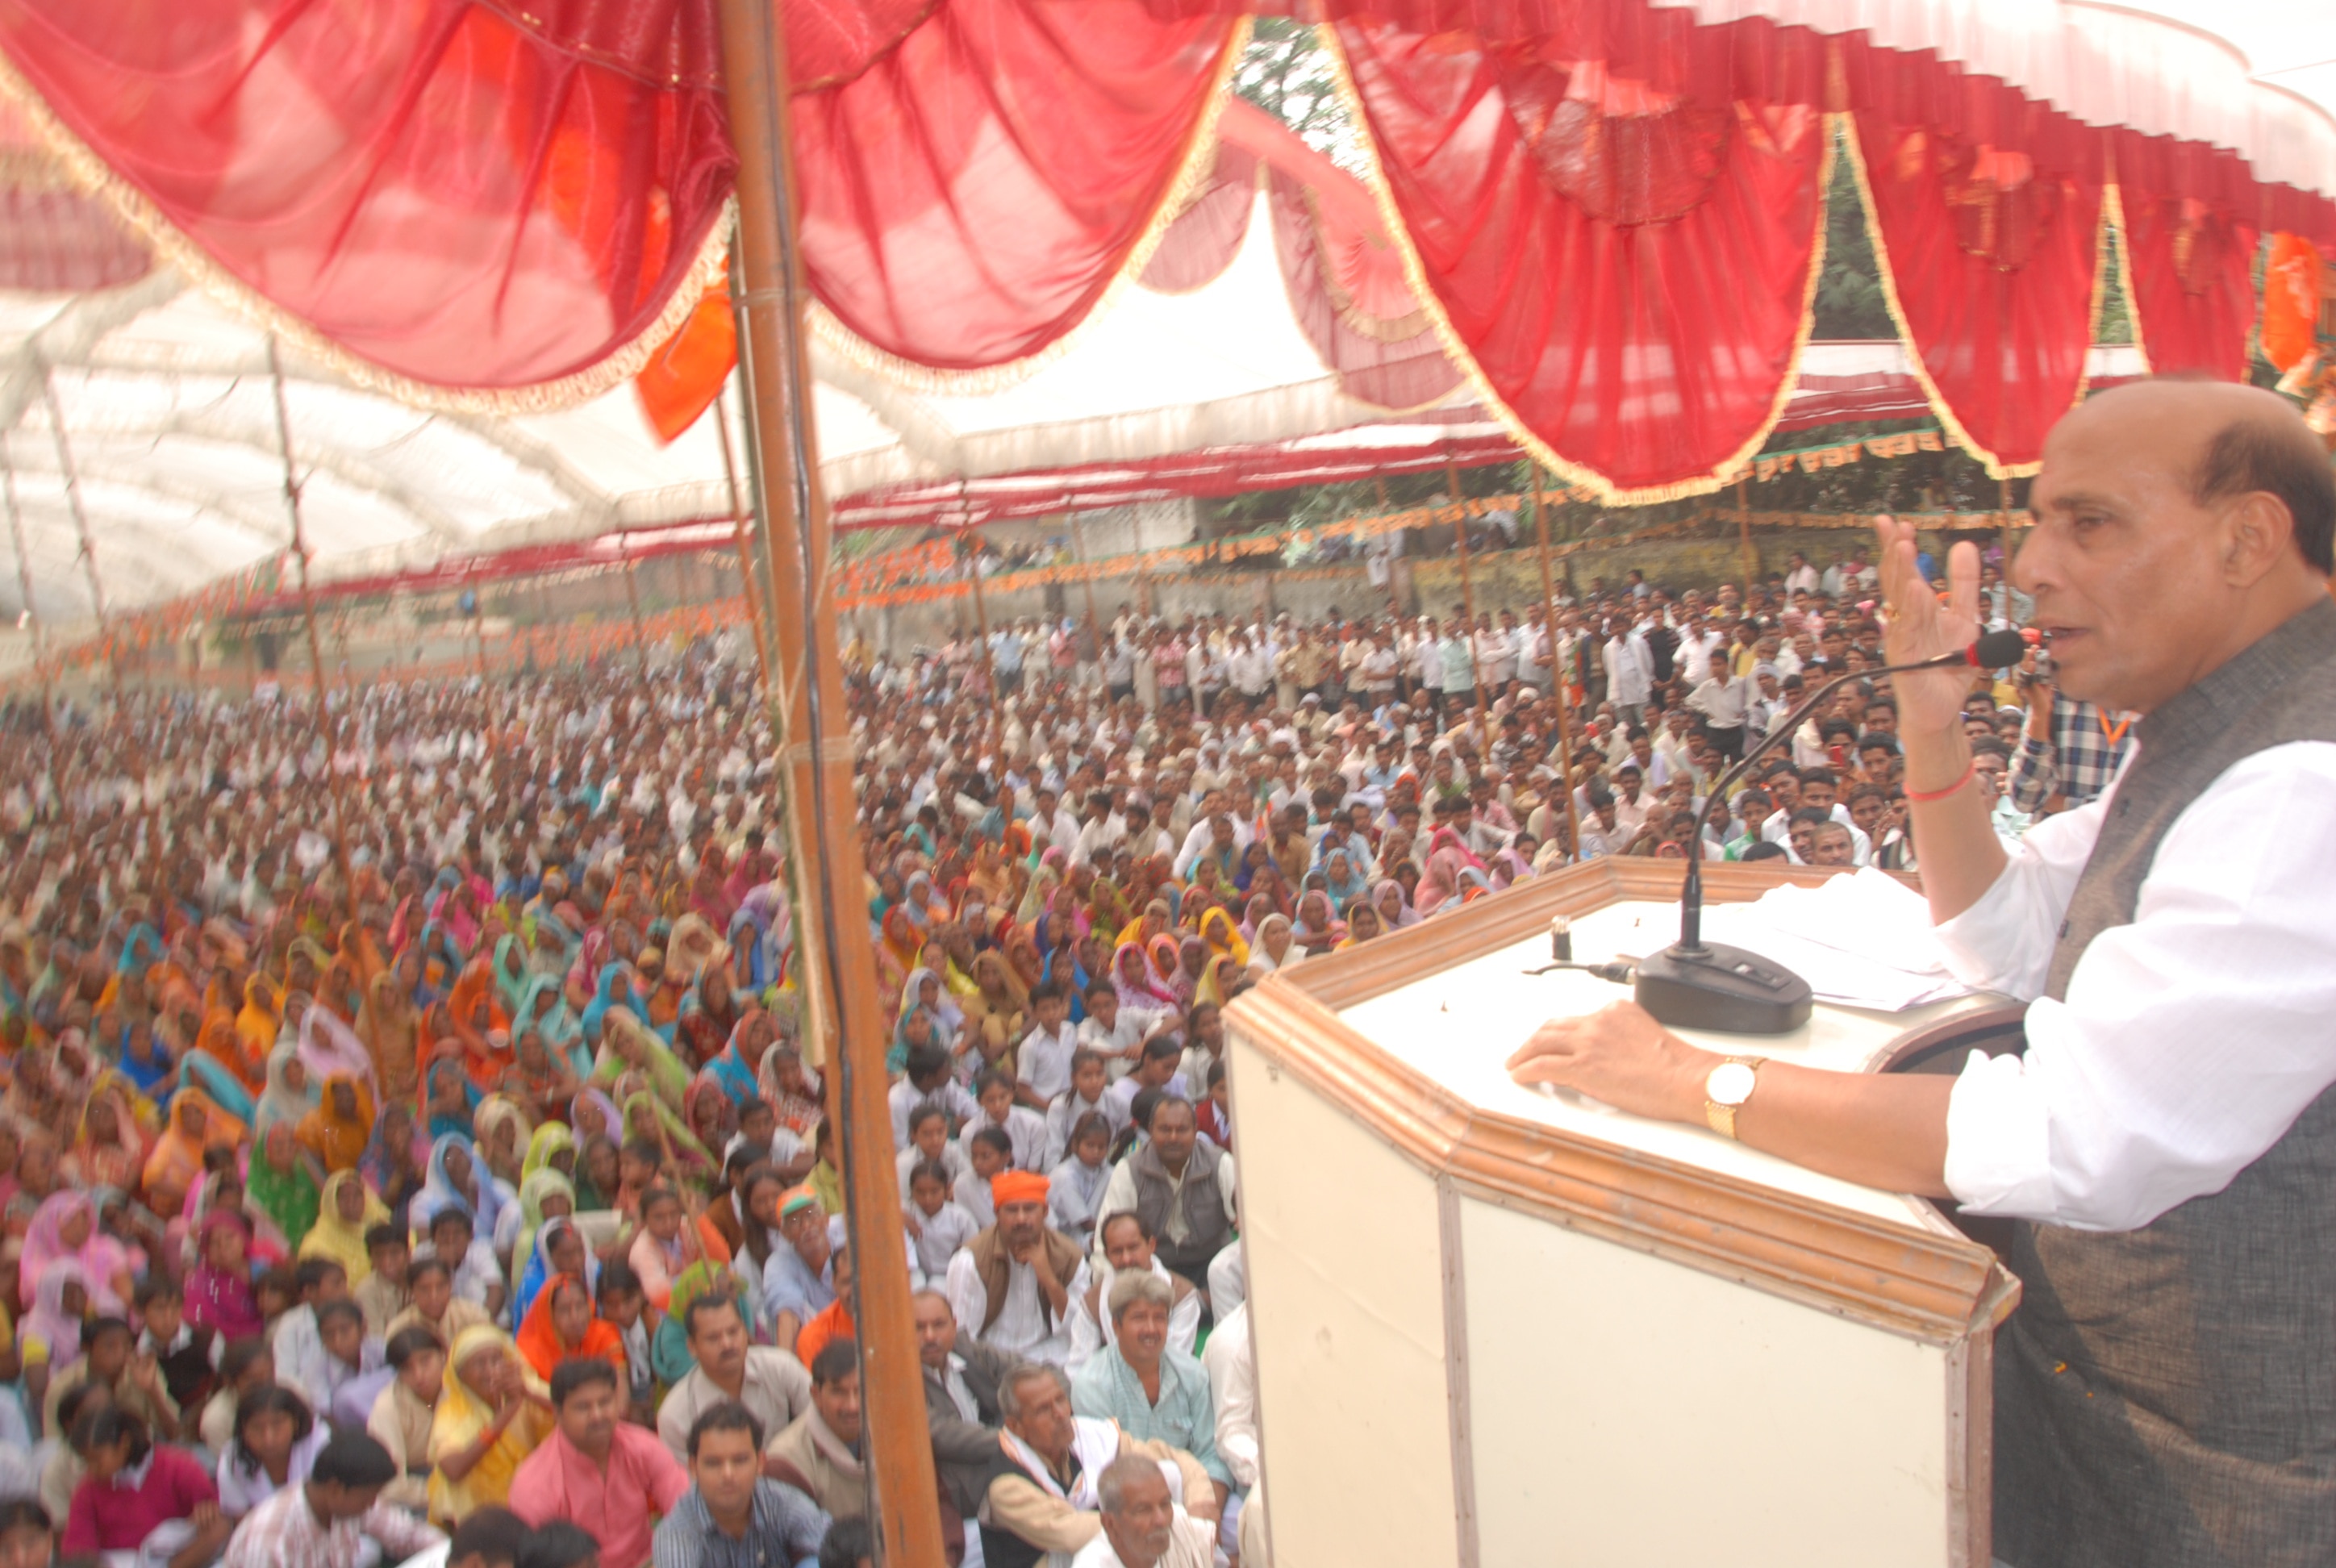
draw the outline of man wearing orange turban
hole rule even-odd
[[[991,1193],[998,1218],[949,1260],[947,1291],[960,1331],[994,1349],[1021,1359],[1065,1365],[1071,1348],[1072,1301],[1087,1290],[1089,1272],[1081,1249],[1073,1239],[1047,1227],[1048,1179],[1034,1173],[1009,1169],[991,1178]]]

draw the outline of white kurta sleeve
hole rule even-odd
[[[2161,842],[2129,924],[2102,931],[2088,946],[2063,1001],[2037,999],[2028,1013],[2026,1057],[1969,1062],[1950,1098],[1945,1183],[1968,1210],[2100,1231],[2136,1229],[2190,1198],[2215,1193],[2270,1148],[2336,1077],[2336,921],[2329,919],[2328,869],[2336,866],[2336,744],[2296,743],[2263,751],[2232,766],[2178,817]],[[2038,954],[2016,956],[2021,974],[2041,971],[2058,929],[2059,913],[2028,932]]]

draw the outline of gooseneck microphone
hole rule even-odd
[[[2027,639],[2016,629],[1988,632],[1962,650],[1916,663],[1844,674],[1826,680],[1709,788],[1696,820],[1681,896],[1679,940],[1673,946],[1640,962],[1636,970],[1635,999],[1660,1022],[1672,1026],[1744,1034],[1787,1033],[1807,1021],[1813,1007],[1812,990],[1801,977],[1748,950],[1700,940],[1704,832],[1714,809],[1751,766],[1793,735],[1823,701],[1852,680],[1937,668],[1990,669],[2018,664],[2028,649]]]

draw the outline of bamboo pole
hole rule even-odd
[[[1076,560],[1078,565],[1089,623],[1100,646],[1101,637],[1100,622],[1093,589],[1092,575],[1089,570],[1078,511],[1074,510],[1067,513]]]
[[[350,920],[358,920],[358,900],[346,834],[347,817],[341,778],[334,764],[334,741],[307,561],[299,483],[289,434],[288,417],[277,338],[271,332],[267,342],[275,419],[283,470],[283,490],[290,525],[291,550],[297,565],[306,637],[311,661],[316,731],[325,751],[325,767],[333,815],[335,850]]]
[[[1489,728],[1486,722],[1486,706],[1481,666],[1477,657],[1476,615],[1468,565],[1467,511],[1455,458],[1447,445],[1445,455],[1448,483],[1456,510],[1455,536],[1458,570],[1463,592],[1465,615],[1464,632],[1468,648],[1479,743],[1489,745]]]
[[[997,722],[998,708],[1003,695],[999,690],[992,651],[979,568],[980,536],[978,529],[968,529],[959,541],[969,536],[975,547],[965,554],[966,567],[977,623],[982,665],[988,687],[993,727]]]
[[[1739,478],[1736,483],[1739,532],[1739,542],[1745,573],[1745,603],[1748,610],[1757,586],[1757,555],[1752,541],[1748,502],[1746,482]]]
[[[74,523],[80,546],[80,555],[91,589],[93,611],[99,621],[117,708],[122,703],[122,676],[119,649],[100,576],[95,553],[80,491],[76,466],[73,458],[60,405],[54,393],[52,368],[44,361],[41,365],[41,390],[59,461],[70,514]]]
[[[634,559],[629,550],[628,536],[620,532],[618,536],[618,547],[623,564],[624,579],[627,591],[630,626],[638,677],[645,693],[649,686],[648,670]]]
[[[875,988],[849,727],[835,631],[829,521],[820,483],[804,312],[808,298],[795,242],[797,204],[784,83],[788,79],[779,8],[755,0],[719,0],[723,63],[732,141],[737,151],[739,345],[754,441],[756,497],[775,601],[786,596],[801,613],[772,617],[775,671],[782,685],[786,803],[801,890],[798,948],[805,992],[832,1001],[813,1015],[834,1025],[833,1066],[862,1372],[872,1518],[888,1568],[943,1568],[937,1484],[912,1315],[884,1067],[886,1043]]]
[[[1556,700],[1559,754],[1557,771],[1569,833],[1569,862],[1579,860],[1579,810],[1571,779],[1572,729],[1568,685],[1562,660],[1557,657],[1558,630],[1544,495],[1539,464],[1532,463],[1533,495],[1538,545],[1538,558],[1543,592],[1544,626],[1551,646],[1552,664],[1552,687]]]
[[[5,435],[0,435],[0,495],[5,495],[5,502],[17,570],[22,607],[33,634],[36,676],[40,688],[45,726],[52,747],[52,766],[61,765],[62,759],[55,750],[56,736],[54,701],[44,627],[34,605],[32,574],[15,486],[13,461],[6,461]]]
[[[747,508],[741,490],[725,394],[717,392],[714,409],[734,527],[734,538],[742,576],[742,589],[758,662],[766,690],[770,683],[770,654],[765,639],[755,575],[746,536]]]

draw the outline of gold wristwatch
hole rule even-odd
[[[1713,1130],[1731,1139],[1737,1138],[1735,1124],[1738,1111],[1748,1100],[1757,1081],[1756,1076],[1765,1058],[1728,1057],[1709,1072],[1705,1081],[1706,1096],[1705,1108],[1708,1124]]]

